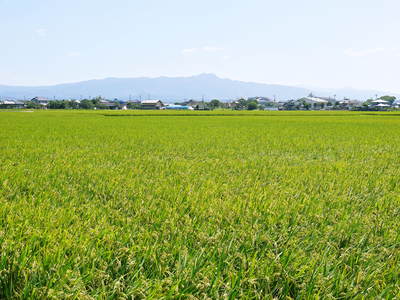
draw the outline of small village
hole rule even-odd
[[[346,98],[339,100],[334,97],[319,97],[312,94],[305,97],[294,100],[282,101],[273,100],[267,97],[251,97],[228,101],[222,101],[215,99],[209,101],[201,100],[190,100],[182,102],[168,103],[158,99],[138,100],[110,100],[100,97],[78,100],[73,99],[69,100],[58,100],[41,97],[35,97],[29,100],[0,100],[0,109],[91,109],[128,110],[134,109],[149,110],[211,110],[220,109],[243,110],[268,110],[272,111],[285,110],[337,110],[360,111],[387,111],[400,109],[400,100],[393,96],[374,97],[365,101],[353,100]]]

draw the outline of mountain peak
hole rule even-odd
[[[209,79],[218,79],[219,77],[212,73],[203,73],[199,74],[191,77],[194,78]]]
[[[172,101],[174,102],[186,99],[211,99],[215,98],[220,100],[235,99],[241,97],[248,97],[261,96],[283,100],[300,98],[309,94],[312,90],[305,88],[281,85],[246,82],[221,78],[214,74],[210,73],[204,73],[193,76],[185,77],[168,77],[148,78],[144,77],[136,78],[112,78],[92,80],[87,81],[49,86],[40,86],[34,87],[20,86],[0,86],[0,97],[5,98],[28,99],[38,96],[42,96],[47,98],[68,99],[73,98],[78,99],[90,97],[97,95],[112,99],[116,98],[123,99],[141,99],[145,97],[159,98],[165,101]],[[376,94],[382,95],[383,93],[372,91],[364,91],[344,89],[332,89],[322,90],[313,90],[320,96],[329,96],[336,95],[338,99],[344,97],[349,97],[353,99],[366,99]]]

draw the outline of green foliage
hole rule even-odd
[[[75,101],[63,100],[57,100],[53,101],[50,101],[47,106],[47,108],[52,109],[75,109],[79,108],[79,104]]]
[[[31,101],[29,101],[25,102],[25,104],[26,108],[31,109],[39,109],[43,107],[39,104],[35,102]]]
[[[141,104],[138,102],[128,102],[127,104],[127,108],[130,109],[139,109],[141,108]]]
[[[259,106],[256,100],[247,100],[242,98],[238,100],[235,109],[238,110],[254,110],[258,109]]]
[[[255,101],[250,101],[252,102],[248,102],[247,105],[247,109],[250,110],[256,110],[258,107],[258,103]]]
[[[92,99],[91,100],[93,104],[98,105],[100,104],[100,101],[105,100],[105,99],[100,96],[98,96]]]
[[[79,108],[84,109],[92,109],[95,107],[95,103],[94,105],[93,101],[86,99],[80,101]]]
[[[222,105],[222,104],[218,99],[215,99],[211,100],[208,104],[208,105],[211,109],[215,109],[221,107]]]
[[[242,98],[237,101],[236,109],[239,110],[243,110],[247,109],[247,100],[246,100]]]
[[[391,104],[396,100],[396,97],[395,96],[391,96],[385,95],[387,96],[381,96],[379,99],[387,101]]]
[[[39,110],[29,113],[3,111],[0,120],[0,299],[301,299],[391,299],[400,297],[400,216],[400,149],[400,119],[395,113],[315,112],[214,111],[194,112],[149,111],[121,112]]]

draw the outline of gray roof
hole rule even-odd
[[[161,100],[145,100],[141,101],[141,104],[153,104],[162,103]]]

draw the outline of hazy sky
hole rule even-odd
[[[185,76],[208,72],[227,78],[258,82],[323,87],[346,87],[378,89],[400,93],[400,0],[193,0],[0,0],[0,84],[27,85],[50,84],[108,77],[171,76]]]

